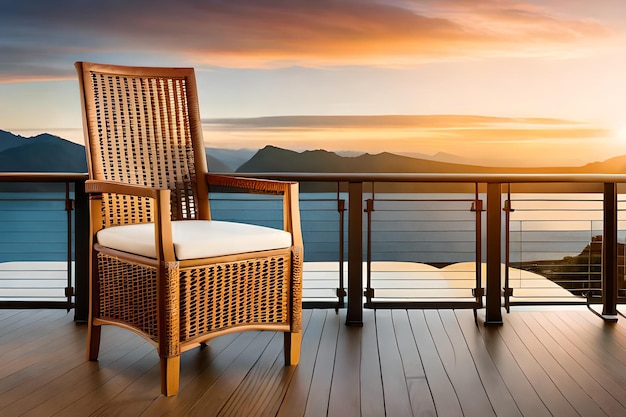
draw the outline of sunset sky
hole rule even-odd
[[[270,144],[296,150],[311,149],[408,152],[430,155],[445,151],[471,162],[495,165],[577,165],[626,154],[626,5],[623,0],[317,0],[145,0],[81,1],[0,0],[0,129],[27,136],[46,131],[82,143],[78,85],[73,63],[78,60],[134,65],[193,66],[196,70],[207,146],[231,148],[258,148]]]

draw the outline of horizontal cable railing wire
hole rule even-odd
[[[0,307],[47,307],[72,308],[74,299],[74,249],[73,230],[74,218],[73,211],[74,193],[70,186],[70,178],[65,179],[63,174],[51,174],[47,183],[29,182],[29,177],[24,175],[23,182],[2,182],[0,192]]]
[[[367,201],[368,222],[367,237],[369,246],[366,294],[371,296],[370,302],[435,302],[473,301],[475,297],[476,275],[477,237],[477,223],[475,210],[476,200],[471,196],[440,194],[398,194],[378,193]]]
[[[600,294],[601,288],[603,215],[602,196],[597,194],[513,194],[505,206],[509,208],[509,266],[508,286],[511,290],[511,303],[583,303]]]

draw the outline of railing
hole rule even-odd
[[[508,308],[512,294],[509,272],[509,246],[510,218],[502,213],[511,213],[510,200],[503,200],[503,194],[531,192],[560,193],[566,192],[599,194],[602,205],[602,233],[603,245],[600,257],[602,265],[600,279],[601,295],[599,300],[594,291],[588,292],[589,301],[602,302],[602,311],[599,315],[608,320],[617,320],[617,315],[618,291],[618,185],[626,184],[626,175],[584,174],[395,174],[337,174],[247,173],[246,176],[298,181],[304,186],[311,182],[347,184],[348,194],[348,283],[347,324],[362,325],[364,275],[362,265],[365,258],[364,251],[364,184],[371,184],[372,189],[382,184],[396,192],[400,189],[409,189],[413,192],[455,192],[460,193],[472,191],[485,196],[485,230],[480,226],[476,227],[485,235],[485,324],[502,324],[501,308],[503,295]],[[483,289],[477,284],[483,282],[480,276],[483,269],[481,261],[481,268],[476,268],[475,307],[479,307]],[[477,265],[482,256],[478,255],[483,245],[476,243]],[[482,204],[482,200],[476,197],[476,202]],[[480,212],[483,207],[475,207]],[[479,223],[481,216],[476,216]],[[625,282],[622,275],[620,282]]]
[[[305,249],[305,299],[309,306],[332,306],[340,309],[347,300],[347,324],[361,325],[363,307],[484,308],[486,324],[501,323],[501,307],[519,303],[575,303],[601,304],[603,318],[616,319],[617,303],[623,301],[625,245],[618,246],[618,215],[624,208],[618,200],[618,185],[626,183],[626,175],[379,174],[251,173],[246,176],[297,181],[301,183],[301,212]],[[68,216],[67,271],[71,274],[71,234],[75,236],[75,291],[68,290],[66,297],[74,295],[77,319],[87,317],[87,268],[88,212],[82,185],[86,176],[82,174],[0,174],[1,182],[59,182],[75,189],[75,228]],[[212,208],[215,218],[255,222],[275,226],[282,223],[275,216],[277,201],[253,199],[255,219],[231,216],[249,196],[237,201],[230,195],[212,197]],[[556,225],[568,233],[547,240],[545,229]],[[576,245],[554,256],[557,251],[573,243],[572,230],[586,234]],[[572,251],[578,255],[570,265],[563,261]],[[531,273],[549,278],[535,281],[529,278]],[[563,297],[550,293],[553,289],[567,292]],[[585,207],[571,211],[571,205],[582,203]],[[546,288],[547,280],[558,288]],[[11,302],[0,303],[0,307],[11,306]],[[574,213],[581,218],[564,218]],[[581,244],[587,251],[576,252]],[[542,254],[553,253],[546,259]],[[548,194],[558,196],[545,199]]]
[[[85,320],[87,312],[87,267],[86,244],[88,237],[88,220],[87,201],[84,191],[85,174],[63,173],[0,173],[0,308],[58,308],[75,309],[76,320]]]
[[[372,191],[366,201],[366,232],[365,307],[381,307],[446,308],[461,307],[480,308],[482,304],[481,263],[482,244],[481,216],[482,201],[477,192],[473,195],[454,194],[376,193]]]
[[[515,304],[562,303],[572,304],[593,302],[595,297],[601,294],[601,264],[603,221],[603,203],[601,194],[552,194],[510,194],[506,197],[505,206],[508,230],[506,234],[508,238],[507,264],[516,268],[517,274],[505,275],[505,304],[507,308],[513,297]],[[530,271],[534,276],[545,277],[543,281],[524,279]]]

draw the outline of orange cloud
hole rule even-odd
[[[523,3],[502,1],[446,2],[430,1],[427,8],[419,8],[420,1],[415,3],[415,8],[395,6],[391,3],[345,2],[330,5],[326,1],[283,10],[268,8],[224,7],[219,15],[208,14],[204,17],[213,22],[205,26],[206,36],[211,37],[229,31],[228,27],[237,27],[239,31],[226,42],[219,42],[198,48],[191,45],[187,52],[196,60],[212,65],[255,66],[278,66],[290,64],[319,65],[338,65],[361,64],[389,66],[412,64],[435,60],[446,60],[485,56],[570,55],[570,46],[578,53],[585,42],[593,43],[611,38],[613,33],[599,22],[553,16],[545,9]]]
[[[572,129],[576,131],[597,130],[589,127],[586,123],[553,118],[520,118],[468,115],[345,115],[341,116],[278,116],[247,118],[213,118],[203,119],[204,125],[232,129],[292,129],[323,128],[338,129],[345,128],[380,129],[384,128],[393,129],[420,129],[450,131],[455,130],[502,130],[506,128],[513,130],[546,130],[555,131]]]
[[[7,5],[0,16],[0,38],[5,42],[0,47],[0,83],[8,80],[73,76],[66,63],[78,59],[97,59],[110,61],[121,54],[125,61],[139,54],[144,61],[168,65],[171,61],[186,65],[261,68],[275,68],[295,65],[306,66],[360,65],[397,67],[444,60],[458,60],[507,56],[568,56],[596,50],[618,36],[602,22],[572,17],[528,2],[507,0],[418,0],[391,0],[384,2],[369,0],[327,0],[305,1],[273,0],[206,1],[182,0],[175,2],[145,0],[98,2],[76,2],[68,0],[41,3],[34,0],[25,0]]]

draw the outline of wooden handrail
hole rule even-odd
[[[230,173],[226,175],[274,179],[303,182],[424,182],[455,183],[586,183],[590,184],[613,183],[626,183],[626,174],[570,174],[566,173],[560,174],[549,173],[545,174],[529,174],[507,173],[496,174],[466,173],[315,173],[293,172],[265,172],[263,173]]]
[[[76,182],[88,180],[88,174],[84,173],[61,173],[53,172],[55,173],[41,172],[0,172],[0,182]]]

